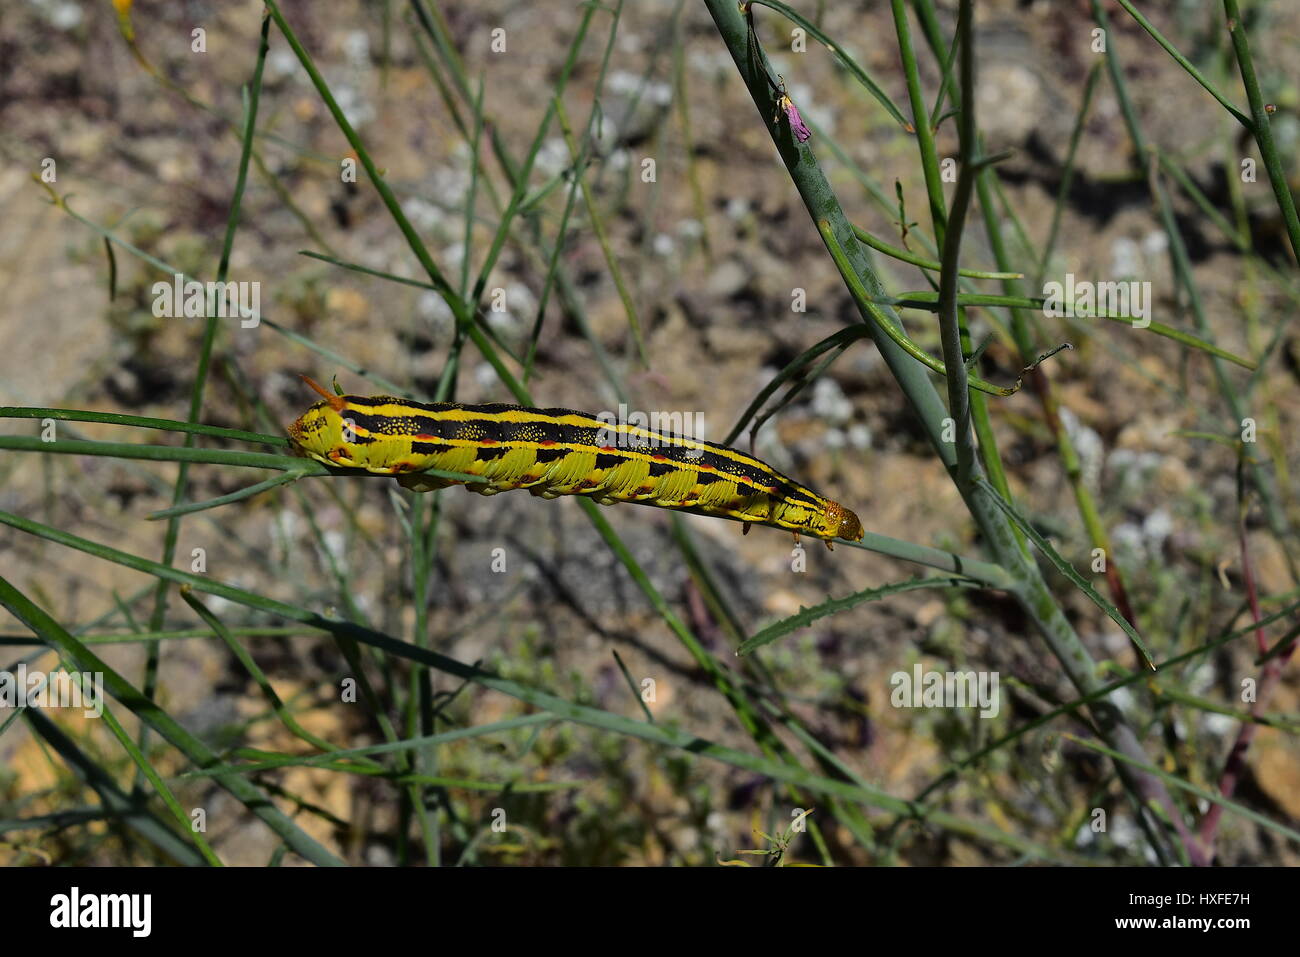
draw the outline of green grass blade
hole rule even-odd
[[[864,603],[879,600],[892,595],[923,588],[940,587],[981,587],[981,583],[972,579],[937,576],[910,580],[861,591],[842,598],[828,600],[811,607],[801,607],[797,613],[768,626],[740,645],[736,655],[746,655],[818,620]]]
[[[216,764],[217,755],[181,726],[156,704],[147,698],[5,579],[0,577],[0,603],[81,670],[103,675],[105,689],[140,719],[143,725],[150,727],[198,766]],[[215,779],[220,784],[304,858],[317,865],[342,865],[341,861],[304,832],[270,802],[264,794],[238,776],[228,775]]]

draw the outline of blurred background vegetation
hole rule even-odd
[[[320,90],[327,87],[429,255],[461,296],[483,307],[474,326],[542,406],[699,413],[708,439],[723,441],[761,390],[809,348],[861,320],[706,8],[693,2],[284,2],[279,9],[320,73],[316,83],[274,23],[261,61],[262,3],[18,1],[0,11],[1,405],[77,409],[186,420],[207,348],[203,320],[156,318],[151,287],[169,272],[216,276],[242,164],[248,169],[226,275],[262,284],[262,324],[217,328],[197,421],[275,435],[313,401],[299,373],[358,392],[514,401],[421,265],[365,171]],[[852,605],[738,659],[742,640],[806,607],[907,579],[917,567],[859,548],[794,550],[785,533],[639,507],[601,511],[627,552],[620,554],[573,500],[402,491],[385,479],[310,479],[183,518],[167,565],[309,612],[399,638],[585,709],[583,721],[504,693],[218,594],[201,596],[210,619],[156,578],[9,526],[0,530],[0,574],[229,765],[431,735],[451,736],[362,759],[237,771],[333,858],[356,864],[764,864],[1165,863],[1135,820],[1112,763],[1082,742],[1087,720],[1065,714],[1025,727],[1079,696],[1019,605],[1000,591],[931,587]],[[1223,864],[1295,863],[1300,805],[1300,683],[1289,666],[1258,717],[1240,686],[1260,672],[1252,617],[1287,611],[1300,595],[1287,551],[1238,462],[1248,452],[1271,477],[1280,516],[1298,524],[1293,442],[1300,360],[1294,256],[1264,169],[1243,183],[1240,161],[1260,158],[1253,139],[1119,4],[1101,3],[1135,118],[1167,167],[1137,149],[1095,42],[1091,3],[993,0],[976,5],[978,127],[996,164],[992,219],[1029,296],[1040,277],[1150,281],[1156,319],[1263,363],[1228,373],[1259,425],[1258,448],[1244,452],[1205,353],[1121,324],[1032,317],[1038,344],[1074,346],[1045,363],[1060,417],[1051,419],[1036,388],[988,401],[991,421],[1017,507],[1086,576],[1095,542],[1078,511],[1078,489],[1095,503],[1137,627],[1160,662],[1240,630],[1245,635],[1114,692],[1197,830],[1245,718],[1258,728],[1214,845]],[[68,710],[0,717],[0,863],[98,864],[199,862],[181,819],[202,807],[211,855],[228,864],[300,863],[311,854],[195,765],[204,763],[117,708],[161,790],[104,724]],[[735,443],[857,512],[870,531],[961,554],[980,555],[983,542],[875,345],[861,337],[803,367],[768,402],[789,401]],[[916,139],[811,35],[803,48],[778,10],[754,5],[755,34],[814,136],[809,145],[855,226],[928,259],[939,259]],[[177,466],[112,457],[10,452],[0,454],[0,510],[154,561],[165,559],[167,523],[145,517],[173,503]],[[907,74],[890,3],[804,3],[798,8],[909,114]],[[1296,186],[1299,91],[1291,74],[1300,7],[1249,5],[1249,38],[1287,177]],[[1155,27],[1240,108],[1247,102],[1219,5],[1176,1],[1140,5]],[[892,707],[890,675],[914,667],[999,673],[1001,712]],[[1129,637],[1046,563],[1044,573],[1107,682],[1136,674]],[[987,379],[1009,385],[1024,366],[1004,308],[968,309]],[[55,654],[34,649],[29,617],[0,614],[0,667],[55,668]],[[256,482],[234,467],[191,464],[180,500],[202,502]],[[945,79],[913,4],[898,4],[910,21],[925,104],[936,104]],[[939,274],[878,254],[871,260],[890,295],[929,288]],[[58,438],[180,444],[181,436],[61,421]],[[980,209],[969,216],[962,266],[998,269]],[[942,354],[933,312],[905,313],[918,346]],[[1182,279],[1154,190],[1164,189],[1190,272]],[[934,134],[939,157],[958,155],[957,121],[946,114]],[[952,43],[957,2],[923,3]],[[341,702],[341,683],[361,671],[372,694]],[[802,769],[782,781],[738,753]],[[38,436],[40,420],[6,419],[6,434]],[[1022,730],[931,788],[954,763]],[[1296,621],[1293,608],[1268,629],[1270,646]],[[696,755],[696,736],[733,752]],[[252,92],[257,136],[243,148]],[[513,178],[534,157],[521,200]],[[51,157],[58,179],[33,183]],[[1063,468],[1062,432],[1078,460]]]

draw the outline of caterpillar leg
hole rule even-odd
[[[419,473],[396,474],[395,480],[403,487],[416,492],[429,492],[455,484],[448,481],[426,476]]]
[[[751,527],[751,523],[746,521],[742,523],[742,535],[747,535],[749,532]]]
[[[833,552],[834,548],[832,540],[827,539],[823,540],[825,544],[828,549]]]

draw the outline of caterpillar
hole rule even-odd
[[[298,451],[326,465],[394,476],[403,487],[422,492],[460,483],[484,496],[521,488],[546,499],[568,494],[588,496],[601,504],[628,502],[741,521],[746,534],[751,524],[761,524],[823,539],[830,548],[832,538],[860,541],[864,531],[854,512],[823,497],[750,455],[715,443],[604,421],[588,413],[559,408],[537,409],[505,404],[472,405],[416,402],[388,396],[335,395],[304,375],[303,380],[324,398],[286,428]],[[475,476],[473,483],[419,474],[431,468]]]

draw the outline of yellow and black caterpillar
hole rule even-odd
[[[759,460],[737,450],[709,442],[604,421],[591,414],[564,409],[537,409],[501,404],[475,405],[418,402],[386,396],[333,395],[303,376],[323,398],[287,428],[291,439],[304,454],[325,464],[396,476],[399,484],[420,492],[457,484],[484,495],[523,488],[538,496],[585,495],[602,504],[630,502],[737,520],[780,528],[824,539],[861,540],[864,531],[854,512],[813,492]],[[476,476],[480,481],[462,483],[420,473],[431,468]]]

